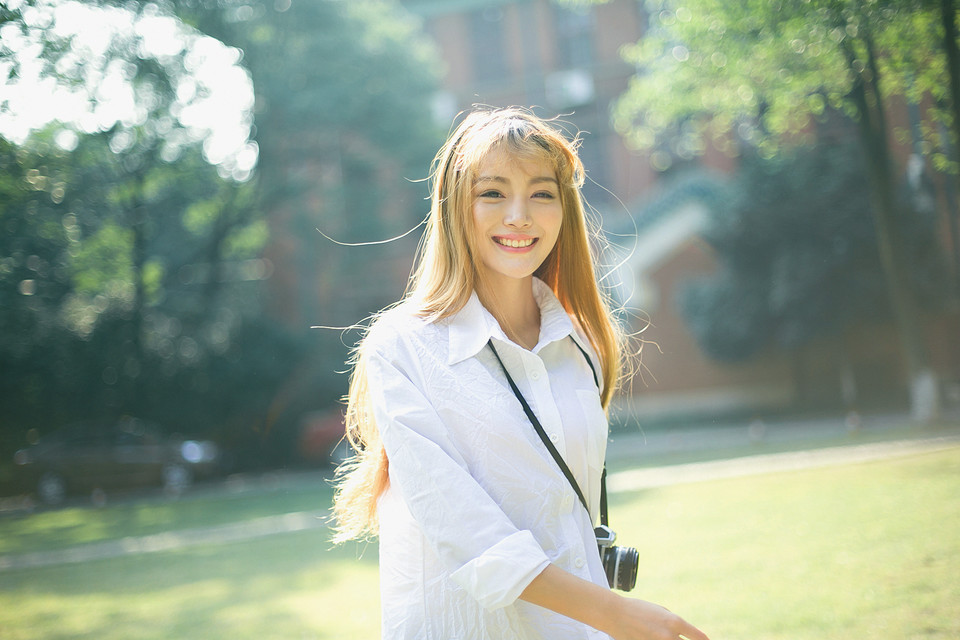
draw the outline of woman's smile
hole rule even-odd
[[[538,240],[538,238],[527,237],[521,238],[513,237],[495,236],[494,241],[506,250],[521,251],[530,249]]]

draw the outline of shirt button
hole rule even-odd
[[[579,557],[575,559],[574,564],[577,569],[582,568],[585,564],[585,560],[581,557]]]
[[[535,381],[539,380],[541,376],[540,372],[536,370],[535,370],[530,374],[530,378]]]
[[[559,437],[557,433],[551,433],[549,437],[550,437],[551,442],[556,443],[559,441]]]

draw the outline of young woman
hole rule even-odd
[[[564,639],[585,638],[707,640],[704,634],[658,605],[619,596],[608,588],[594,533],[607,436],[605,411],[619,379],[621,341],[595,277],[580,189],[585,175],[574,145],[558,130],[523,109],[481,110],[466,117],[437,155],[432,173],[432,207],[417,267],[404,300],[376,318],[358,349],[348,398],[347,434],[359,455],[341,474],[335,505],[339,540],[379,535],[383,639]],[[507,380],[508,373],[569,468],[590,507],[586,509],[537,434]]]

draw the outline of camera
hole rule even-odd
[[[634,588],[638,572],[639,554],[636,548],[615,546],[616,534],[608,526],[602,525],[595,528],[595,532],[601,559],[610,588],[614,588],[623,591],[629,591]]]

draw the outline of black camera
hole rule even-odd
[[[616,534],[608,526],[602,525],[595,528],[595,532],[600,555],[609,586],[622,591],[631,591],[635,586],[638,572],[639,554],[636,548],[615,546]]]

